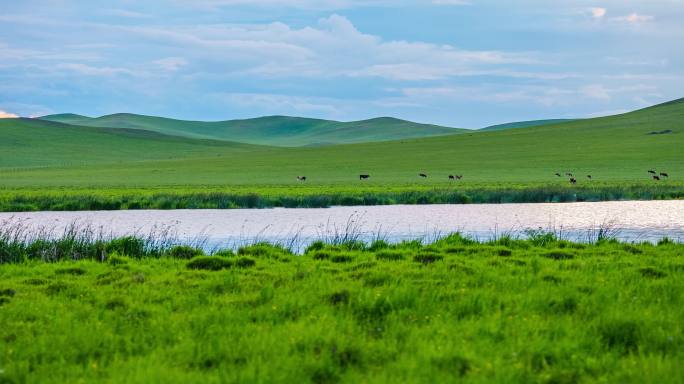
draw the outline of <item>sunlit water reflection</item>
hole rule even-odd
[[[306,209],[166,210],[57,212],[0,213],[0,223],[24,226],[30,232],[59,234],[74,223],[92,228],[106,236],[117,236],[131,234],[147,235],[156,231],[165,231],[180,242],[191,243],[210,249],[222,247],[235,247],[260,241],[285,244],[299,250],[315,239],[334,240],[345,236],[365,241],[371,241],[378,238],[393,242],[409,239],[431,240],[455,231],[484,241],[504,235],[524,238],[529,230],[553,231],[560,237],[577,241],[590,241],[595,237],[599,228],[608,228],[619,240],[636,242],[647,241],[655,242],[665,237],[679,241],[684,240],[684,201],[627,201],[610,202],[533,204],[413,205],[342,207]]]

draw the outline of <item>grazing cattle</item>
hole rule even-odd
[[[427,174],[423,173],[420,173],[419,176],[423,178],[427,178],[428,177]]]
[[[587,178],[590,180],[592,180],[592,175],[587,175]]]
[[[306,176],[297,176],[297,180],[301,181],[305,181],[307,180]]]
[[[561,177],[561,174],[557,172],[557,173],[554,174],[558,177]]]
[[[450,175],[448,176],[449,180],[454,180],[457,178],[453,175]]]
[[[359,174],[359,178],[360,180],[369,179],[370,177],[370,175],[366,174],[361,174],[360,176]]]
[[[577,180],[573,177],[571,177],[569,181],[571,184],[576,184],[577,182]]]
[[[456,179],[459,180],[461,180],[463,177],[463,175],[456,175]]]
[[[662,172],[661,171],[660,176],[664,177],[668,177],[669,179],[669,174],[664,172]]]
[[[658,181],[662,180],[661,179],[658,175],[653,175],[653,180]]]
[[[656,171],[654,170],[648,170],[648,173],[653,174],[655,175],[656,173]]]

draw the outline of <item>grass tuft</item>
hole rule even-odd
[[[198,256],[189,261],[186,266],[190,269],[199,270],[217,271],[219,270],[231,268],[234,264],[231,260],[226,258],[215,256]]]
[[[545,253],[542,255],[546,258],[556,260],[569,260],[575,258],[574,254],[566,251],[560,250],[554,250]]]
[[[204,252],[200,249],[188,246],[182,245],[174,246],[168,250],[168,256],[173,258],[182,259],[191,259],[200,256],[204,255]]]

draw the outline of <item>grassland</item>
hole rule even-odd
[[[684,102],[681,100],[622,115],[524,128],[382,142],[303,148],[270,147],[223,141],[192,139],[136,129],[95,128],[34,120],[0,120],[0,210],[17,204],[10,203],[18,198],[27,206],[60,206],[65,204],[40,202],[58,195],[66,199],[81,194],[77,200],[118,198],[134,193],[140,201],[146,196],[161,194],[180,200],[197,194],[217,193],[222,196],[256,196],[268,201],[264,206],[291,205],[276,202],[294,196],[303,201],[321,200],[344,203],[358,201],[358,197],[370,195],[383,203],[417,202],[576,201],[602,199],[681,198],[684,179]],[[577,186],[570,186],[566,177],[555,177],[556,172],[573,172],[579,179]],[[659,182],[651,180],[648,169],[668,172],[670,177]],[[463,180],[449,184],[447,179],[448,174],[464,175]],[[363,183],[357,178],[362,172],[372,177]],[[307,175],[306,183],[296,182],[297,175]],[[420,171],[429,174],[427,179],[418,178]],[[62,201],[75,207],[84,204]],[[224,206],[243,206],[227,202]],[[113,204],[123,209],[127,204]]]
[[[206,257],[190,247],[170,247],[132,238],[103,241],[73,234],[57,240],[35,239],[27,241],[5,232],[0,237],[0,381],[4,383],[105,382],[117,383],[266,382],[336,383],[341,382],[425,382],[578,383],[582,382],[677,383],[684,377],[684,245],[663,241],[658,244],[624,244],[605,239],[592,244],[574,244],[540,232],[525,240],[503,238],[487,243],[478,243],[454,234],[426,246],[414,241],[391,246],[381,241],[368,245],[352,242],[332,244],[314,243],[302,257],[263,243]]]

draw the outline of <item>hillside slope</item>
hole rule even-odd
[[[567,183],[567,179],[554,176],[554,172],[573,172],[580,177],[580,183],[589,183],[585,175],[592,174],[594,182],[623,181],[650,181],[647,169],[670,172],[670,180],[684,180],[684,102],[679,101],[621,115],[558,124],[491,132],[479,132],[399,141],[302,148],[278,148],[167,137],[139,130],[141,137],[132,137],[134,131],[100,130],[37,121],[11,120],[0,123],[0,149],[10,154],[0,158],[0,186],[11,187],[40,185],[90,187],[94,186],[147,187],[190,185],[201,186],[298,185],[295,175],[307,175],[307,186],[418,185],[446,184],[448,174],[463,174],[465,179],[458,183],[496,182],[522,183],[537,182]],[[359,173],[371,174],[371,179],[363,183],[358,180]],[[33,165],[40,166],[33,169],[9,169]],[[417,177],[420,171],[431,176],[426,179]]]
[[[134,129],[115,129],[74,126],[61,123],[21,118],[23,119],[0,119],[0,168],[73,166],[86,165],[94,168],[103,163],[129,163],[163,159],[188,158],[199,156],[220,155],[229,152],[237,153],[254,150],[255,146],[247,144],[183,138],[153,132]]]
[[[343,122],[305,118],[281,116],[271,116],[252,119],[211,122],[177,120],[173,119],[122,113],[93,118],[70,114],[51,115],[42,117],[43,120],[56,121],[69,124],[96,127],[140,129],[178,136],[194,138],[231,141],[263,145],[286,146],[290,147],[327,145],[381,141],[433,136],[467,132],[468,130],[450,128],[433,125],[416,123],[392,118],[381,118],[351,122]]]
[[[573,121],[576,121],[572,119],[550,119],[546,120],[538,120],[515,122],[494,125],[479,129],[478,131],[495,131],[511,129],[524,128],[539,126],[557,124]]]

